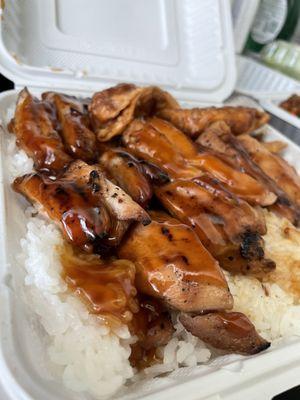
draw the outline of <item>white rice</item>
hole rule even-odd
[[[11,136],[5,138],[6,150],[7,155],[5,164],[7,168],[7,177],[10,183],[18,176],[20,176],[32,172],[33,168],[33,160],[27,156],[24,150],[17,148],[16,144],[16,140],[14,135],[9,135]]]
[[[56,248],[62,243],[62,237],[55,225],[39,216],[31,217],[32,206],[27,211],[28,218],[26,235],[21,241],[21,249],[20,260],[26,271],[24,282],[27,303],[35,314],[39,315],[39,320],[49,338],[48,356],[51,361],[57,366],[66,387],[78,392],[87,392],[99,399],[113,395],[127,383],[143,377],[150,378],[166,372],[172,371],[182,366],[191,367],[208,362],[211,356],[211,351],[202,341],[188,333],[177,320],[177,315],[173,316],[176,330],[171,340],[165,347],[158,350],[164,362],[145,369],[142,373],[136,375],[129,362],[130,344],[135,341],[125,326],[117,332],[111,330],[94,316],[90,314],[80,300],[68,291],[65,283],[60,275],[62,268]],[[263,337],[269,340],[273,340],[292,335],[300,335],[300,309],[297,296],[288,293],[285,287],[274,282],[262,284],[255,278],[240,276],[233,277],[225,273],[235,302],[234,309],[243,312],[249,317]],[[34,166],[23,150],[17,149],[14,136],[10,135],[6,140],[8,179],[11,183],[15,177],[31,171]],[[286,249],[277,245],[276,253],[272,247],[273,240],[268,240],[268,233],[266,243],[269,256],[275,255],[279,260],[278,252],[286,255]],[[272,224],[268,227],[273,230]]]
[[[130,353],[130,334],[125,326],[117,332],[113,332],[89,313],[81,302],[74,296],[67,291],[66,285],[60,275],[62,269],[56,248],[62,244],[62,238],[60,233],[54,225],[34,216],[28,220],[26,237],[21,240],[22,253],[20,257],[26,270],[25,284],[27,288],[26,300],[34,312],[39,316],[41,324],[50,337],[49,355],[52,362],[63,367],[62,378],[65,385],[75,391],[88,391],[96,397],[104,397],[113,393],[130,378],[134,375],[128,360]]]
[[[68,292],[67,287],[61,276],[62,266],[56,248],[64,243],[62,236],[55,224],[40,216],[31,216],[34,209],[29,206],[25,213],[28,219],[26,237],[20,240],[22,250],[18,260],[24,267],[26,271],[24,282],[26,286],[25,295],[25,300],[34,313],[38,315],[41,324],[49,336],[50,343],[48,349],[50,361],[60,367],[62,379],[66,387],[74,391],[91,393],[95,398],[104,398],[112,395],[122,388],[127,381],[134,376],[134,371],[130,365],[129,359],[130,353],[130,343],[135,341],[125,326],[117,332],[111,331],[94,316],[90,314],[78,298]],[[178,321],[174,321],[176,330],[172,339],[168,345],[158,350],[164,362],[148,368],[137,378],[152,377],[174,370],[180,366],[195,366],[208,360],[211,354],[203,342],[186,331]],[[33,164],[24,151],[16,148],[15,137],[12,135],[7,138],[7,151],[6,164],[8,168],[8,179],[11,183],[16,177],[32,171]]]
[[[229,284],[230,290],[234,298],[234,310],[242,312],[247,315],[261,335],[267,340],[272,341],[279,338],[294,335],[300,335],[300,306],[296,304],[293,296],[283,290],[276,283],[265,283],[263,288],[261,282],[254,278],[243,276],[237,276],[233,277],[226,273]]]

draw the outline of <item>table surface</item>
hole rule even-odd
[[[300,400],[300,385],[287,391],[274,397],[273,400]],[[7,79],[0,75],[0,92],[11,89],[13,89],[13,83]],[[5,400],[4,394],[2,394],[2,390],[0,386],[0,400]],[[245,400],[260,400],[258,399],[242,399]],[[300,376],[299,378],[299,384],[300,382]],[[300,145],[300,141],[299,139],[299,143]],[[19,399],[14,399],[17,400]]]

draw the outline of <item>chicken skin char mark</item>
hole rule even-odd
[[[189,216],[193,209],[200,207],[199,211],[204,210],[211,215],[216,217],[211,219],[217,221],[224,221],[219,223],[223,226],[227,236],[232,242],[239,242],[240,238],[247,229],[251,229],[261,234],[266,234],[266,225],[262,214],[259,210],[252,207],[246,202],[235,196],[222,187],[219,181],[207,174],[200,177],[189,180],[182,180],[178,179],[157,189],[157,194],[164,193],[172,199],[177,195],[183,202],[182,207],[186,206],[186,214]]]
[[[237,170],[232,167],[227,163],[208,153],[200,153],[192,142],[181,132],[164,121],[155,118],[146,121],[136,120],[132,123],[124,133],[122,137],[125,145],[137,158],[146,160],[155,164],[169,175],[170,179],[191,179],[199,176],[206,172],[208,172],[223,183],[230,191],[251,204],[258,205],[267,205],[275,202],[276,196],[253,178],[245,173]]]
[[[156,195],[168,211],[177,218],[192,227],[208,249],[220,262],[222,267],[236,273],[252,273],[259,277],[275,268],[275,262],[264,258],[264,242],[261,236],[266,233],[264,217],[260,211],[249,206],[243,199],[255,204],[270,204],[276,200],[276,196],[267,190],[260,184],[248,175],[237,172],[240,176],[235,175],[235,170],[207,152],[203,154],[199,154],[194,144],[179,131],[164,121],[154,118],[147,121],[134,121],[123,135],[123,140],[128,147],[137,157],[150,160],[169,173],[172,182],[155,189]],[[198,162],[198,168],[194,167]]]
[[[255,354],[268,348],[271,345],[257,333],[254,326],[244,314],[236,312],[216,312],[195,316],[191,316],[187,314],[182,314],[179,319],[185,328],[195,336],[214,347],[225,351],[229,353],[237,353],[245,355],[251,354]]]
[[[119,187],[106,178],[103,170],[98,164],[94,165],[89,165],[79,160],[75,160],[69,167],[64,176],[64,180],[71,181],[75,181],[77,185],[83,188],[88,188],[96,199],[103,200],[110,211],[119,221],[139,221],[145,225],[149,224],[151,220],[146,211],[140,206],[127,194]]]
[[[123,149],[113,148],[107,148],[102,153],[99,159],[99,163],[105,170],[110,178],[114,180],[118,186],[119,186],[128,194],[132,197],[132,199],[143,207],[146,207],[150,200],[153,193],[151,184],[147,176],[145,169],[142,164],[138,160]],[[152,178],[155,179],[154,175]],[[157,179],[159,179],[158,175]]]
[[[262,183],[268,189],[277,195],[277,201],[269,208],[289,219],[293,224],[298,225],[300,218],[299,197],[299,178],[294,170],[282,159],[277,155],[270,152],[264,145],[253,138],[248,136],[242,136],[237,138],[232,135],[228,126],[223,122],[219,122],[214,124],[199,137],[197,141],[201,146],[214,152],[219,158],[224,159],[229,163],[237,168],[246,172]]]
[[[230,352],[245,354],[254,354],[269,347],[269,343],[259,336],[250,321],[242,313],[232,313],[223,311],[232,309],[232,298],[228,289],[226,281],[218,265],[204,248],[191,229],[165,214],[160,212],[151,212],[152,223],[145,227],[139,224],[131,229],[128,236],[121,244],[119,248],[119,256],[129,259],[136,265],[136,286],[139,292],[160,300],[168,307],[184,312],[201,313],[194,317],[187,314],[180,314],[180,320],[184,327],[190,332],[212,346]],[[173,330],[169,317],[165,314],[163,320],[159,317],[149,324],[148,316],[136,314],[133,320],[133,325],[141,341],[138,345],[134,345],[132,358],[134,365],[144,366],[141,360],[146,358],[148,365],[150,356],[154,352],[144,353],[148,348],[153,349],[153,344],[164,345],[170,341]],[[143,327],[146,322],[147,329],[140,334],[137,326]],[[147,330],[148,334],[144,336]]]
[[[20,93],[17,101],[15,114],[12,122],[10,126],[17,138],[17,144],[33,159],[35,168],[39,171],[51,176],[55,176],[62,173],[73,159],[64,151],[64,147],[61,139],[56,129],[56,122],[55,113],[50,103],[44,101],[40,101],[32,96],[25,87]]]
[[[66,150],[73,158],[82,160],[88,162],[96,161],[97,153],[96,138],[95,133],[91,131],[90,126],[89,117],[87,111],[87,106],[88,104],[86,100],[80,100],[74,97],[52,92],[46,92],[42,94],[42,99],[52,104],[57,113],[57,117],[60,125],[59,132],[61,135]]]
[[[151,199],[153,192],[151,184],[160,185],[170,181],[169,176],[154,164],[141,160],[139,160],[123,148],[116,147],[100,146],[101,155],[99,158],[99,163],[106,173],[109,178],[113,181],[132,197],[132,199],[145,208]]]
[[[263,214],[259,209],[255,209],[225,190],[219,182],[207,175],[189,181],[185,180],[177,180],[155,189],[155,194],[168,212],[193,229],[204,245],[220,263],[221,267],[235,273],[251,274],[260,277],[271,271],[275,268],[275,262],[264,257],[264,242],[262,236],[267,232]]]
[[[79,160],[72,164],[61,179],[52,181],[38,174],[30,174],[17,178],[13,185],[14,190],[22,194],[31,202],[40,204],[50,218],[59,223],[63,233],[67,240],[83,250],[90,252],[107,253],[114,247],[118,245],[129,226],[133,221],[141,221],[145,224],[151,222],[148,214],[126,194],[104,177],[102,171],[96,166],[90,166]]]
[[[218,264],[204,247],[192,229],[166,214],[152,211],[150,215],[152,220],[151,224],[145,226],[138,224],[130,230],[118,248],[119,257],[128,259],[136,264],[136,287],[142,293],[162,300],[170,307],[182,311],[195,312],[204,310],[227,309],[232,308],[232,299],[224,276]]]

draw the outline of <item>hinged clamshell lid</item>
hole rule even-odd
[[[3,74],[14,81],[17,87],[26,86],[44,89],[52,88],[86,92],[98,90],[121,81],[126,81],[144,85],[154,84],[162,86],[169,90],[180,99],[201,102],[220,102],[230,95],[235,85],[235,69],[230,10],[230,2],[221,0],[57,0],[6,0],[2,12],[0,50],[2,56],[0,60],[0,69]]]

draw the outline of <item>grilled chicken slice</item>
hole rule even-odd
[[[268,122],[269,118],[267,114],[256,109],[243,107],[227,107],[217,108],[213,107],[207,108],[181,109],[163,107],[158,111],[157,116],[170,122],[186,134],[195,140],[208,126],[217,121],[225,121],[229,126],[233,134],[238,135],[245,133],[249,133]]]
[[[135,313],[132,320],[130,328],[131,328],[131,332],[139,338],[139,344],[143,349],[148,350],[156,348],[167,344],[171,338],[174,331],[170,315],[165,305],[157,299],[152,298],[138,294],[139,308],[139,312]]]
[[[233,273],[251,274],[260,277],[273,270],[276,264],[272,261],[264,258],[264,242],[261,236],[267,232],[263,214],[258,209],[254,209],[245,202],[228,192],[214,179],[208,176],[202,176],[191,181],[185,180],[177,180],[155,189],[155,193],[165,208],[174,216],[194,229],[204,245],[219,262],[222,268],[226,269]]]
[[[277,140],[273,141],[267,142],[261,142],[266,149],[272,153],[278,154],[282,152],[283,150],[287,148],[287,143]]]
[[[119,84],[120,85],[95,93],[89,106],[89,109],[93,124],[95,130],[99,141],[104,142],[109,140],[115,136],[121,134],[135,116],[140,116],[149,115],[164,107],[178,107],[178,103],[171,95],[157,87],[137,87],[131,84]]]
[[[59,130],[62,136],[66,151],[75,159],[81,159],[87,162],[91,162],[96,160],[97,153],[96,142],[96,135],[90,130],[88,114],[87,113],[87,104],[79,100],[72,96],[69,96],[53,92],[47,92],[42,95],[43,100],[47,101],[53,105],[57,112],[57,115],[60,126]]]
[[[229,353],[236,353],[246,355],[250,355],[258,353],[268,348],[270,344],[258,334],[254,326],[244,314],[237,312],[216,312],[200,315],[193,317],[187,314],[181,314],[180,321],[185,328],[195,336],[196,336],[213,347],[223,350]]]
[[[271,167],[269,173],[263,170],[262,165],[256,162],[255,158],[250,155],[242,141],[232,135],[228,126],[223,122],[219,122],[210,126],[197,140],[198,144],[214,153],[218,158],[226,160],[230,164],[252,176],[277,196],[277,200],[270,208],[289,219],[293,224],[298,225],[300,221],[300,209],[296,202],[280,186],[271,175],[273,174]],[[276,170],[279,171],[278,166],[283,167],[287,164],[282,159],[266,150],[263,144],[250,137],[248,147],[252,144],[261,149],[261,154],[270,155],[269,159],[276,163]],[[296,177],[293,169],[288,165],[288,170],[285,174],[291,173],[291,177],[295,177],[297,182],[299,178]]]
[[[99,165],[89,165],[79,160],[77,160],[71,164],[64,176],[64,181],[76,182],[76,185],[83,189],[86,189],[92,192],[94,198],[104,201],[107,207],[116,218],[121,221],[138,221],[145,225],[149,224],[152,221],[146,211],[140,206],[128,195],[119,187],[114,184],[108,179],[106,177]]]
[[[66,239],[71,243],[87,251],[91,251],[99,238],[106,237],[112,228],[112,223],[109,211],[103,203],[93,204],[92,199],[82,196],[81,189],[74,184],[67,182],[61,182],[60,180],[52,181],[39,174],[30,174],[16,178],[13,184],[14,190],[22,194],[31,202],[42,206],[42,211],[46,213],[50,219],[58,222]]]
[[[139,311],[133,315],[133,318],[130,324],[130,332],[137,337],[138,341],[131,346],[130,362],[132,366],[142,369],[151,365],[157,362],[156,349],[159,347],[167,345],[171,339],[175,329],[174,328],[172,323],[170,314],[165,305],[159,300],[138,294],[139,307]]]
[[[170,307],[179,310],[189,312],[195,312],[203,310],[232,309],[232,298],[228,288],[226,280],[218,264],[206,249],[191,228],[175,219],[163,213],[151,212],[150,214],[152,221],[150,225],[146,226],[138,224],[127,234],[118,249],[118,256],[128,259],[135,263],[137,271],[136,276],[136,287],[140,292],[162,300]]]
[[[55,127],[55,112],[49,103],[39,100],[32,96],[25,87],[20,93],[18,98],[14,118],[11,127],[17,138],[17,144],[33,159],[35,168],[39,171],[51,176],[54,176],[64,171],[72,159],[64,150],[62,141]]]
[[[152,188],[148,179],[147,178],[142,166],[137,159],[124,150],[115,148],[107,148],[101,155],[99,159],[100,164],[108,174],[108,176],[114,180],[118,186],[120,186],[126,193],[130,195],[132,199],[143,207],[147,205],[152,196]]]
[[[254,205],[268,205],[274,203],[276,196],[270,192],[260,183],[247,174],[240,171],[236,170],[227,163],[221,160],[217,157],[207,152],[200,153],[192,142],[181,132],[164,121],[155,118],[147,121],[135,120],[123,134],[123,141],[128,149],[139,158],[151,162],[155,164],[169,175],[171,179],[181,178],[184,179],[191,179],[208,172],[223,183],[236,195]]]
[[[13,186],[14,190],[24,195],[30,202],[40,205],[42,209],[48,216],[59,224],[66,239],[76,246],[88,252],[104,253],[109,251],[113,247],[118,245],[132,221],[142,221],[142,223],[149,223],[150,219],[146,212],[118,187],[106,179],[101,171],[96,167],[90,166],[81,161],[73,163],[63,178],[53,181],[38,174],[28,174],[15,180]]]
[[[279,106],[288,112],[297,117],[299,117],[300,115],[300,96],[296,94],[294,94],[291,96],[286,100],[282,102],[281,102]]]
[[[267,148],[254,138],[247,135],[242,135],[239,140],[250,155],[252,159],[268,176],[272,178],[281,189],[286,192],[290,199],[300,207],[300,178],[295,169],[279,156],[270,152]]]
[[[125,146],[138,158],[155,164],[170,176],[170,178],[191,178],[197,176],[202,173],[198,168],[191,165],[181,152],[177,145],[172,142],[164,133],[160,132],[152,125],[146,121],[138,120],[134,120],[127,130],[124,133],[122,137]]]

